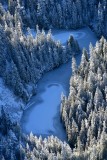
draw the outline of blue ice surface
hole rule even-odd
[[[66,134],[63,126],[60,120],[60,110],[61,94],[62,92],[67,96],[69,92],[69,83],[72,72],[71,67],[71,60],[66,64],[62,65],[58,68],[51,71],[45,74],[38,84],[38,94],[31,99],[28,105],[28,109],[25,110],[21,121],[22,125],[22,130],[26,133],[30,133],[32,130],[33,134],[35,134],[39,136],[41,135],[44,137],[46,137],[50,135],[54,135],[61,139],[62,141],[66,140]],[[85,47],[89,51],[89,47],[90,41],[94,46],[97,40],[97,39],[94,33],[88,28],[81,28],[83,29],[75,30],[52,30],[52,34],[54,39],[56,40],[60,40],[60,42],[64,45],[69,37],[71,35],[75,36],[74,37],[78,42],[81,48],[81,49]],[[77,65],[79,65],[81,57],[81,53],[75,57],[76,59]],[[37,34],[33,30],[32,32],[34,36]]]

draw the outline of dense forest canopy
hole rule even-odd
[[[28,27],[28,26],[33,27],[37,24],[42,28],[48,29],[51,28],[56,28],[76,29],[87,25],[91,27],[96,33],[98,37],[103,36],[107,37],[107,15],[106,17],[107,11],[107,1],[105,0],[59,0],[61,1],[53,0],[15,0],[17,1],[12,0],[8,0],[8,2],[3,0],[0,1],[4,4],[8,4],[8,8],[10,12],[13,16],[17,12],[18,12],[22,19],[23,24]]]
[[[33,36],[31,32],[30,28],[27,28],[27,36],[22,29],[22,24],[21,17],[17,12],[14,16],[4,10],[3,6],[1,4],[0,11],[1,18],[0,21],[0,53],[0,76],[2,76],[5,82],[5,84],[13,90],[15,94],[22,98],[24,101],[28,101],[31,96],[34,92],[35,88],[35,85],[44,73],[54,68],[59,66],[59,65],[68,61],[70,57],[74,54],[78,54],[80,51],[79,46],[76,40],[71,36],[69,37],[68,42],[67,42],[65,47],[59,42],[58,41],[54,41],[52,37],[51,30],[46,34],[44,30],[40,31],[38,25],[36,28],[36,37]],[[32,84],[32,88],[29,92],[28,87],[31,83]]]
[[[77,68],[75,59],[73,57],[72,62],[72,68],[73,74],[70,81],[70,89],[68,98],[62,96],[61,110],[61,114],[62,120],[66,129],[68,139],[69,143],[72,147],[76,147],[79,152],[87,150],[94,145],[98,143],[103,138],[107,137],[107,98],[106,100],[107,92],[106,94],[107,88],[107,41],[102,37],[99,42],[97,42],[95,47],[94,48],[91,44],[90,47],[90,58],[88,58],[87,50],[83,50],[80,66]],[[105,152],[105,156],[107,159],[107,155]]]
[[[97,42],[95,48],[90,44],[90,58],[88,58],[87,51],[83,50],[80,66],[77,69],[76,62],[74,58],[72,58],[72,65],[73,75],[70,81],[70,92],[68,98],[63,95],[62,94],[61,111],[61,115],[62,121],[66,130],[67,135],[69,144],[62,142],[56,137],[51,136],[43,140],[42,137],[37,138],[32,133],[28,136],[21,134],[20,126],[17,124],[11,122],[8,115],[4,111],[2,106],[2,112],[0,122],[1,133],[0,136],[4,137],[1,138],[2,150],[2,159],[10,159],[14,160],[21,159],[27,160],[44,159],[51,160],[56,159],[54,160],[65,159],[75,160],[73,159],[80,160],[107,160],[107,97],[107,78],[106,74],[107,66],[107,60],[106,56],[107,50],[107,41],[102,37],[99,42]],[[14,146],[17,148],[13,150]]]
[[[68,62],[72,57],[72,75],[70,82],[69,96],[67,97],[63,95],[61,97],[61,119],[67,134],[68,143],[64,142],[53,136],[43,139],[41,137],[37,138],[33,133],[27,136],[22,133],[20,126],[17,122],[12,122],[10,116],[5,110],[5,106],[0,104],[0,159],[3,160],[78,160],[107,160],[107,42],[105,38],[107,37],[107,0],[46,0],[0,0],[0,78],[2,78],[5,84],[14,94],[25,102],[27,102],[36,91],[36,85],[43,74],[57,67],[62,64]],[[88,26],[95,32],[98,37],[103,37],[96,43],[95,47],[90,44],[90,49],[89,54],[84,48],[79,67],[77,67],[75,58],[76,54],[80,53],[80,49],[77,41],[71,35],[64,47],[59,41],[53,40],[51,30],[45,33],[44,29],[60,28],[67,29],[76,29],[84,26]],[[36,31],[36,38],[32,34],[30,28],[34,28]]]

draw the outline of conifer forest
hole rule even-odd
[[[107,160],[107,0],[0,0],[0,160]]]

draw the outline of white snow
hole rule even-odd
[[[63,128],[62,124],[60,121],[60,102],[61,92],[64,92],[64,94],[68,95],[69,89],[69,82],[71,75],[72,72],[71,67],[71,62],[66,63],[68,64],[63,64],[58,68],[45,74],[41,80],[39,81],[37,89],[37,95],[31,98],[30,102],[29,103],[25,108],[29,107],[24,112],[21,120],[22,128],[24,132],[29,133],[32,131],[34,134],[47,136],[52,134],[59,137],[60,139],[64,140],[66,139],[66,135]],[[22,113],[21,107],[24,108],[24,105],[20,99],[17,99],[13,94],[4,84],[1,78],[0,80],[0,106],[4,105],[6,112],[7,112],[11,115],[11,119],[14,121],[19,121],[21,117]],[[86,47],[87,51],[88,50],[90,42],[92,42],[92,44],[95,44],[97,39],[94,33],[88,28],[84,28],[75,31],[69,30],[52,30],[52,33],[55,40],[59,40],[62,42],[61,43],[65,44],[70,35],[73,35],[77,40],[81,48]],[[81,57],[81,54],[76,56],[76,60],[78,65],[79,65]],[[36,33],[33,29],[32,31],[34,37]]]
[[[60,41],[64,46],[71,34],[79,43],[81,47],[81,43],[82,44],[82,48],[85,47],[88,49],[90,43],[91,41],[93,45],[94,44],[96,40],[96,36],[95,35],[88,27],[83,27],[85,28],[74,30],[68,30],[60,29],[62,30],[54,29],[51,30],[52,34],[52,38],[55,40]],[[36,31],[34,29],[30,29],[31,32],[34,38],[36,35]],[[45,32],[48,33],[48,31]],[[28,35],[28,33],[25,34]]]
[[[72,71],[71,70],[71,62],[70,62],[66,64],[64,64],[58,68],[45,74],[41,80],[39,81],[37,91],[38,94],[32,98],[28,105],[29,107],[26,111],[25,109],[22,119],[22,128],[24,132],[29,133],[32,131],[34,134],[41,135],[47,135],[45,136],[52,134],[57,136],[64,141],[66,136],[64,130],[60,121],[60,106],[59,108],[61,92],[63,92],[67,95],[68,95],[69,89],[69,82],[71,75]],[[52,30],[52,33],[55,39],[60,41],[64,44],[71,34],[72,35],[77,39],[77,40],[81,48],[87,47],[85,48],[88,50],[90,42],[94,45],[96,43],[97,39],[94,33],[88,28],[83,28],[75,31],[69,30],[71,31],[63,30]],[[81,54],[76,56],[76,60],[78,65],[79,65],[81,57]]]
[[[52,30],[52,38],[55,40],[59,41],[63,44],[65,44],[67,41],[70,35],[72,35],[76,40],[81,39],[86,35],[86,33],[82,31],[80,32],[79,30],[75,31],[70,30],[72,31],[62,30]],[[36,37],[36,31],[34,29],[30,29],[31,33],[32,33],[33,37]],[[25,34],[28,35],[28,33]],[[46,32],[47,34],[47,31]]]
[[[21,117],[22,114],[21,107],[25,106],[24,105],[21,100],[16,98],[12,92],[5,86],[2,79],[0,77],[0,112],[1,110],[2,105],[3,107],[7,114],[8,113],[10,115],[11,119],[14,123],[14,121],[19,121]]]

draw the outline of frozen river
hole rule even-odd
[[[62,140],[66,140],[66,135],[62,124],[60,121],[60,107],[61,95],[62,91],[65,95],[68,95],[69,91],[69,81],[72,73],[71,66],[71,61],[66,64],[61,65],[60,67],[49,72],[45,74],[41,80],[39,81],[37,91],[37,95],[33,97],[30,101],[28,105],[28,109],[25,110],[21,121],[22,127],[23,132],[28,133],[32,132],[37,135],[41,135],[44,137],[46,137],[50,135],[54,135],[61,139]],[[60,40],[62,44],[65,44],[70,35],[73,35],[74,37],[78,42],[81,48],[85,48],[84,47],[88,50],[90,42],[94,45],[97,39],[94,33],[88,28],[85,28],[74,31],[75,30],[58,30],[52,31],[53,37],[56,40]],[[81,55],[77,55],[76,59],[78,65],[80,63]]]

